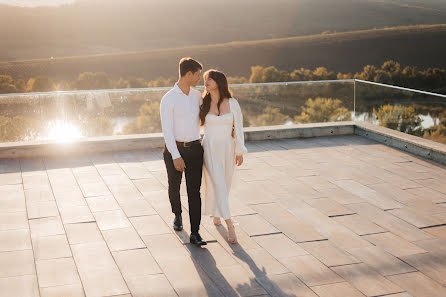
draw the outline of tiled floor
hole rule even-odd
[[[171,225],[173,219],[167,194],[166,174],[160,151],[142,151],[42,159],[0,160],[0,293],[1,297],[154,296],[264,296],[331,297],[376,296],[409,297],[446,296],[446,168],[356,136],[344,136],[257,142],[248,143],[249,152],[243,166],[237,170],[231,195],[231,205],[240,244],[233,245],[226,243],[226,227],[215,227],[207,216],[202,219],[201,235],[210,242],[205,248],[198,248],[188,243],[189,227],[184,182],[182,186],[184,232],[173,232]]]

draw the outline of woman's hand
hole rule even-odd
[[[238,166],[242,165],[243,161],[243,155],[239,155],[237,156],[236,157],[236,165]]]

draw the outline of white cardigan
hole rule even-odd
[[[245,146],[244,142],[243,121],[243,117],[240,106],[238,102],[235,98],[230,98],[229,101],[230,106],[230,110],[233,114],[234,119],[235,135],[235,153],[237,156],[246,154],[248,152],[246,147]]]

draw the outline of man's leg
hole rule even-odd
[[[193,146],[187,149],[187,153],[185,153],[185,161],[186,165],[185,172],[187,192],[188,196],[189,212],[191,228],[191,233],[198,233],[201,220],[201,198],[200,191],[202,178],[203,156],[203,149],[200,143]]]
[[[165,148],[163,155],[164,161],[166,166],[168,178],[168,191],[169,199],[171,204],[172,212],[176,215],[181,215],[182,210],[181,207],[180,192],[180,188],[182,176],[182,172],[178,171],[175,169],[171,154]]]

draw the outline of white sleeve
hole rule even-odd
[[[160,108],[160,114],[163,134],[166,146],[168,150],[172,155],[172,159],[176,159],[181,157],[177,147],[175,138],[174,133],[174,106],[170,101],[168,97],[164,97],[161,101]]]
[[[244,142],[243,121],[243,117],[240,106],[237,100],[232,98],[230,102],[230,106],[231,110],[234,115],[235,138],[235,151],[236,155],[243,155],[247,153],[248,152],[246,147],[245,146]]]

